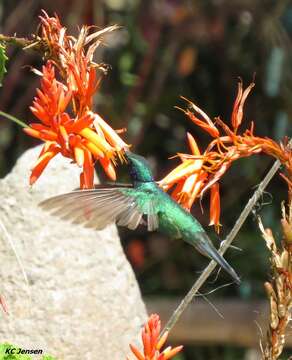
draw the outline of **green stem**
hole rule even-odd
[[[0,41],[3,42],[10,44],[16,45],[21,47],[23,48],[29,46],[33,44],[33,41],[25,38],[20,38],[12,36],[8,36],[1,34],[0,35]]]
[[[24,128],[28,127],[28,125],[24,123],[24,122],[9,114],[2,111],[0,111],[0,116],[2,116],[16,123],[22,127]]]

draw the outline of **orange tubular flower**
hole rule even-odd
[[[92,61],[94,51],[101,41],[101,35],[114,30],[115,26],[89,34],[89,27],[82,27],[78,38],[67,36],[66,31],[57,17],[50,18],[44,11],[41,20],[42,41],[46,43],[48,49],[46,55],[50,59],[43,67],[42,72],[36,71],[41,77],[41,85],[30,109],[40,122],[31,124],[23,130],[29,135],[44,141],[45,143],[38,160],[32,171],[30,181],[31,185],[36,181],[52,158],[59,153],[73,160],[82,170],[80,177],[80,188],[93,188],[94,170],[95,161],[99,161],[110,179],[116,180],[114,165],[116,155],[123,159],[123,152],[129,147],[109,125],[97,114],[92,111],[92,98],[98,87],[100,81],[97,77],[97,70],[105,70],[102,66]],[[62,80],[57,80],[56,75],[57,70]]]
[[[144,326],[142,331],[143,355],[140,351],[135,345],[131,344],[130,345],[131,350],[137,360],[165,360],[170,359],[182,350],[183,346],[178,346],[174,348],[168,347],[163,351],[160,351],[166,341],[169,332],[165,332],[159,339],[161,328],[161,322],[157,314],[152,314],[149,318],[148,322]],[[129,360],[129,357],[126,358]]]
[[[186,111],[182,109],[178,108],[179,109],[183,111],[194,123],[200,127],[205,131],[211,135],[213,137],[218,137],[219,135],[219,131],[206,113],[193,103],[187,99],[183,97],[182,98],[182,99],[188,102],[190,108],[191,108],[202,117],[203,120],[200,119],[188,109]]]
[[[183,110],[186,115],[196,124],[214,138],[212,140],[204,152],[200,152],[197,144],[192,135],[187,134],[188,141],[192,154],[178,154],[182,162],[163,179],[158,183],[165,191],[174,188],[171,196],[183,206],[189,210],[198,197],[202,197],[207,190],[211,190],[210,203],[210,225],[214,225],[217,232],[219,231],[220,221],[220,210],[219,181],[232,164],[237,159],[250,156],[254,154],[263,153],[280,160],[285,167],[289,176],[284,178],[287,182],[292,198],[292,154],[287,139],[284,144],[279,144],[268,138],[263,138],[254,136],[254,125],[252,122],[250,128],[241,134],[237,132],[243,118],[243,107],[247,97],[250,92],[255,85],[253,82],[243,91],[241,80],[238,85],[238,92],[234,104],[231,119],[231,128],[224,121],[217,117],[214,122],[199,108],[188,100],[189,106],[187,110]],[[190,109],[199,114],[202,120],[197,118]]]
[[[235,131],[236,132],[242,121],[243,115],[243,107],[247,97],[250,92],[255,85],[255,83],[251,83],[243,93],[242,84],[242,83],[241,79],[238,83],[238,93],[235,101],[231,118],[232,125]]]
[[[210,222],[209,224],[210,226],[214,225],[217,233],[219,233],[219,227],[221,226],[220,221],[220,200],[219,189],[219,185],[220,184],[216,183],[211,187],[210,204]]]

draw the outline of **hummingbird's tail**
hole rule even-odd
[[[239,277],[236,273],[234,269],[229,265],[222,255],[220,255],[205,232],[200,232],[196,234],[198,236],[195,242],[192,243],[196,248],[199,252],[217,262],[235,281],[238,285],[241,282]]]

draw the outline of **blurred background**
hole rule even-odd
[[[110,24],[119,24],[122,28],[107,39],[107,45],[98,51],[97,59],[110,65],[110,70],[96,96],[96,110],[115,128],[128,128],[125,138],[135,152],[147,157],[152,164],[156,179],[163,178],[179,161],[167,159],[177,152],[187,152],[186,131],[191,132],[203,150],[210,139],[174,106],[183,106],[181,95],[190,99],[203,109],[211,118],[219,115],[228,122],[237,90],[238,77],[242,78],[246,87],[255,77],[256,86],[249,97],[245,107],[243,128],[255,121],[256,134],[279,140],[285,135],[291,136],[292,100],[292,5],[291,1],[247,0],[224,1],[220,0],[61,0],[55,2],[44,0],[2,0],[0,4],[0,32],[7,35],[28,36],[37,31],[39,10],[44,9],[51,15],[56,12],[69,30],[76,34],[78,25],[86,24],[104,27]],[[276,176],[237,237],[235,244],[240,250],[230,249],[226,257],[242,278],[241,286],[227,284],[231,281],[224,273],[213,274],[202,290],[205,295],[196,300],[171,335],[171,342],[185,344],[185,352],[176,358],[181,360],[202,359],[249,359],[258,358],[259,343],[265,322],[264,293],[263,282],[269,279],[268,254],[254,218],[256,213],[262,216],[265,224],[280,236],[280,202],[286,199],[286,184]],[[172,241],[158,233],[147,234],[142,228],[134,233],[120,228],[123,246],[136,274],[144,298],[149,310],[160,312],[164,322],[207,264],[207,260],[182,242]],[[274,161],[264,156],[240,160],[229,170],[222,183],[222,231],[218,237],[211,228],[207,231],[217,246],[230,230],[242,209]],[[28,123],[34,120],[29,110],[39,79],[30,70],[31,66],[39,68],[42,60],[38,54],[9,47],[8,73],[0,90],[0,110],[7,112]],[[0,124],[0,177],[8,173],[22,152],[38,143],[23,134],[21,128],[2,118]],[[199,205],[194,206],[193,213],[204,226],[208,227],[208,198],[202,202],[205,213],[201,212]],[[119,181],[127,181],[125,169],[119,169]],[[101,179],[105,180],[101,170],[97,168]]]

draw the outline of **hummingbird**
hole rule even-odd
[[[147,226],[147,231],[158,231],[172,238],[184,240],[205,256],[214,260],[239,284],[240,280],[235,271],[219,253],[211,241],[200,223],[187,211],[158,186],[154,179],[149,163],[145,158],[126,150],[125,155],[129,168],[131,184],[116,184],[96,185],[94,189],[77,190],[50,198],[40,203],[40,206],[65,220],[69,220],[75,224],[83,224],[87,227],[99,230],[114,222],[119,226],[123,226],[133,230],[141,224]]]

